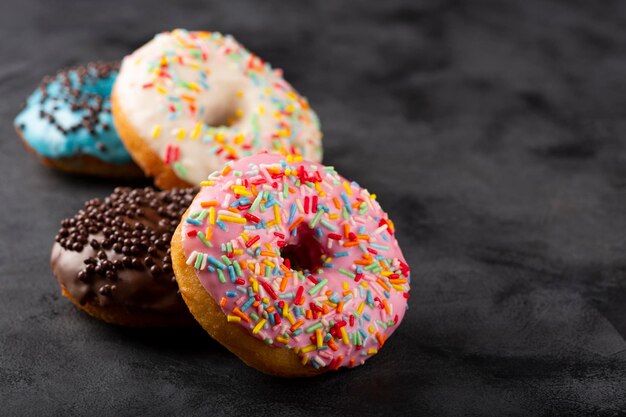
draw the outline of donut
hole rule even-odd
[[[111,112],[110,93],[119,68],[119,63],[96,63],[61,70],[54,76],[45,77],[36,90],[29,96],[23,109],[17,116],[14,123],[17,132],[27,150],[34,154],[44,165],[71,173],[120,178],[134,178],[143,176],[142,171],[134,164],[130,155],[126,150],[114,128]]]
[[[51,252],[51,268],[61,287],[62,294],[68,298],[81,310],[94,317],[109,323],[133,327],[165,327],[190,325],[195,323],[180,296],[171,266],[170,240],[182,215],[198,189],[177,189],[159,192],[149,188],[132,189],[120,187],[115,189],[112,194],[104,199],[93,199],[86,202],[83,208],[73,217],[63,220]]]
[[[195,32],[178,29],[158,34],[149,42],[124,59],[114,87],[112,102],[114,121],[121,137],[136,161],[147,175],[155,177],[155,184],[161,188],[181,187],[199,183],[215,170],[221,169],[226,162],[267,150],[275,153],[301,155],[309,160],[320,161],[322,156],[320,128],[318,118],[304,97],[300,96],[282,76],[281,72],[246,49],[232,37],[215,32]]]
[[[221,170],[210,175],[184,215],[172,239],[172,262],[181,293],[191,313],[207,332],[252,367],[269,374],[289,377],[312,376],[329,370],[360,365],[376,354],[403,319],[409,295],[410,271],[394,235],[394,226],[373,195],[353,182],[348,182],[333,169],[298,157],[265,153],[230,162]]]

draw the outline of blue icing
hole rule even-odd
[[[117,73],[117,65],[101,64],[89,64],[88,66],[74,68],[64,71],[49,79],[45,79],[41,86],[27,99],[26,106],[15,119],[15,124],[20,130],[25,141],[38,153],[49,158],[71,157],[84,154],[92,156],[112,164],[125,164],[132,161],[114,128],[111,112],[110,96]],[[90,133],[89,126],[93,127]]]

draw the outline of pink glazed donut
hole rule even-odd
[[[195,318],[212,336],[236,354],[246,363],[266,373],[284,376],[306,376],[340,368],[359,365],[378,352],[403,319],[409,298],[410,272],[394,234],[394,226],[373,195],[353,182],[348,182],[332,168],[296,157],[264,153],[230,162],[225,168],[210,175],[186,212],[172,241],[172,255],[175,273],[183,297]]]

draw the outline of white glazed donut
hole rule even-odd
[[[149,42],[124,59],[114,89],[114,114],[117,126],[120,117],[125,119],[133,132],[130,136],[127,129],[121,129],[122,139],[128,144],[129,136],[140,137],[170,170],[180,179],[189,184],[198,183],[227,162],[265,150],[286,155],[300,155],[309,160],[319,162],[322,156],[319,121],[306,99],[298,94],[289,83],[282,78],[282,70],[275,69],[239,44],[233,37],[214,32],[194,32],[178,29],[158,34]],[[154,174],[133,151],[132,143],[128,148],[147,174]]]

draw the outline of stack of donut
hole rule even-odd
[[[60,71],[56,76],[45,78],[14,122],[24,145],[46,165],[71,173],[134,179],[142,172],[160,189],[119,187],[107,198],[90,200],[76,215],[63,221],[52,249],[51,264],[63,293],[81,310],[105,322],[134,327],[188,326],[198,322],[210,335],[255,369],[279,376],[309,376],[344,367],[355,367],[378,352],[403,319],[409,297],[410,271],[397,242],[393,223],[381,208],[374,195],[320,163],[322,156],[320,124],[315,113],[278,71],[226,34],[178,30],[162,33],[118,63],[94,63]]]

